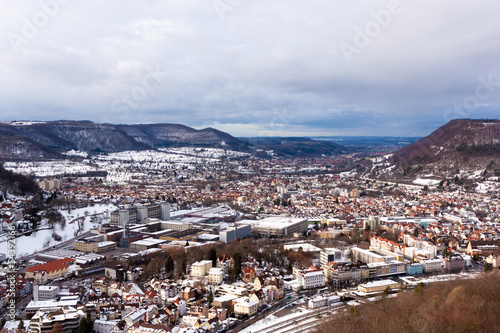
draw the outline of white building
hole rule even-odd
[[[332,296],[328,297],[322,296],[318,296],[314,298],[313,298],[308,301],[308,308],[313,309],[329,305],[340,302],[341,300],[339,296]]]
[[[113,331],[120,321],[121,320],[95,320],[94,325],[94,329],[96,333],[112,333]]]
[[[71,332],[77,329],[81,318],[87,314],[81,310],[77,310],[72,307],[62,307],[55,311],[51,310],[38,310],[30,320],[29,333],[35,333],[50,332],[53,328],[56,322],[57,323],[61,324],[65,332]]]
[[[243,220],[237,223],[240,224],[250,224],[253,233],[256,233],[266,237],[286,237],[291,235],[297,232],[303,232],[307,231],[308,227],[308,223],[307,219],[297,218],[293,218],[278,216],[271,216],[273,217],[268,217],[261,220]]]
[[[421,244],[421,249],[430,253],[430,258],[433,259],[436,257],[437,253],[437,247],[433,244],[427,241],[423,241]]]
[[[321,270],[311,270],[307,271],[302,271],[297,274],[297,283],[304,289],[316,288],[325,286],[325,276],[323,271]]]
[[[327,300],[326,298],[321,296],[316,296],[318,297],[313,298],[308,301],[308,308],[313,309],[326,306]]]
[[[342,253],[341,250],[334,248],[325,248],[324,250],[320,252],[320,263],[322,266],[327,264],[329,262],[333,262],[341,260]]]
[[[40,310],[49,311],[55,311],[61,308],[68,307],[72,307],[76,308],[79,299],[71,299],[69,300],[65,300],[57,301],[53,300],[41,301],[35,302],[37,301],[30,301],[25,309],[25,314],[31,314],[35,313]]]
[[[208,283],[211,284],[220,284],[223,282],[224,274],[222,269],[220,268],[210,268],[209,272],[208,273]]]
[[[34,288],[33,294],[33,298],[35,302],[41,301],[45,301],[53,299],[55,299],[59,293],[60,290],[58,286],[43,286],[35,285]]]
[[[191,267],[191,276],[196,277],[201,277],[206,275],[212,267],[212,261],[210,260],[204,260],[202,261],[193,263]]]
[[[254,314],[258,311],[258,308],[259,304],[255,302],[249,301],[242,301],[234,304],[234,313],[237,315],[246,315],[250,316]]]
[[[429,260],[424,260],[422,261],[423,269],[424,273],[441,273],[443,264],[442,260],[438,259],[427,259]]]

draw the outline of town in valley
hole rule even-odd
[[[257,156],[253,154],[218,148],[187,147],[97,154],[71,150],[60,160],[4,162],[5,171],[30,177],[39,190],[21,195],[6,187],[1,196],[1,277],[2,323],[4,327],[37,333],[53,331],[61,326],[64,331],[85,330],[99,333],[124,332],[312,332],[319,323],[357,307],[405,293],[429,284],[462,279],[474,279],[498,269],[500,248],[499,191],[499,174],[456,172],[447,177],[430,176],[409,180],[374,177],[372,172],[393,154],[389,151],[306,157]],[[8,239],[16,242],[16,257],[8,258]],[[9,284],[9,278],[15,280],[13,289]]]

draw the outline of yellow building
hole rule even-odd
[[[98,246],[98,242],[88,241],[84,239],[80,239],[73,242],[73,249],[77,251],[98,253],[99,249]]]
[[[385,290],[388,286],[390,289],[394,289],[398,288],[398,283],[388,279],[386,280],[382,280],[369,282],[362,284],[359,285],[358,288],[359,291],[365,293],[381,292]]]
[[[75,264],[75,259],[65,258],[58,260],[39,265],[29,267],[26,271],[26,276],[29,278],[36,278],[37,282],[42,283],[46,282],[49,278],[53,279],[61,276],[68,272],[70,266]]]

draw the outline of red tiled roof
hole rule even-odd
[[[37,271],[45,271],[49,273],[56,271],[61,270],[75,263],[75,259],[65,258],[58,260],[39,265],[34,266],[30,267],[25,271],[27,272],[34,273]]]

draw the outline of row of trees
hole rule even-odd
[[[214,267],[216,266],[218,257],[225,255],[233,258],[235,265],[228,271],[230,278],[234,279],[240,274],[242,263],[246,261],[250,258],[254,258],[261,263],[268,263],[281,268],[288,260],[286,252],[282,250],[281,244],[284,240],[258,239],[244,239],[242,240],[233,240],[229,244],[217,243],[189,249],[185,252],[183,248],[173,249],[167,251],[167,255],[161,255],[150,258],[142,263],[144,270],[143,278],[146,280],[153,276],[164,276],[168,278],[177,279],[189,274],[188,269],[191,264],[197,261],[206,260],[211,260]],[[311,257],[307,254],[291,254],[291,261],[305,265],[309,264]]]

